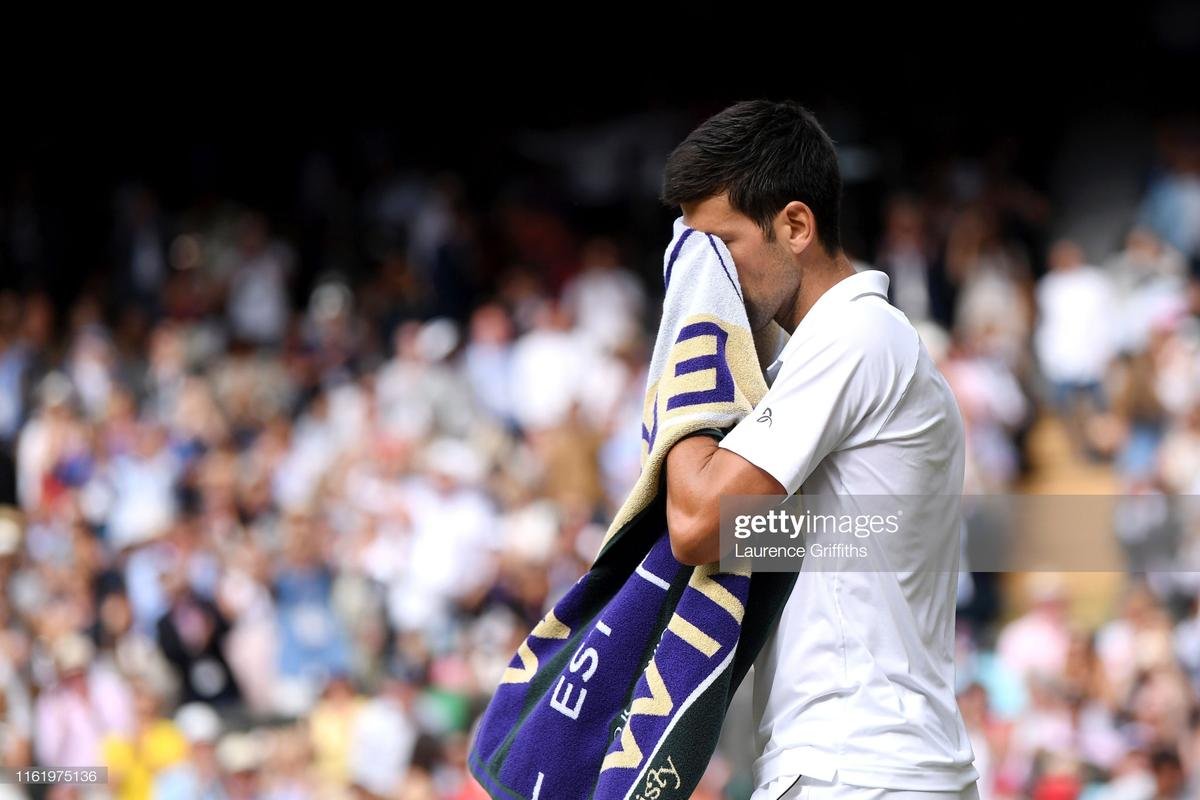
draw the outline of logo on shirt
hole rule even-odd
[[[766,422],[768,425],[768,427],[771,427],[773,421],[772,416],[772,412],[769,407],[764,410],[762,415],[755,420],[760,423]]]

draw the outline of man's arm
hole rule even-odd
[[[894,356],[885,339],[889,329],[880,326],[880,315],[852,305],[836,321],[837,329],[805,342],[804,352],[784,361],[779,373],[757,405],[718,443],[706,435],[692,435],[676,443],[666,456],[667,519],[673,555],[682,563],[694,566],[720,560],[719,503],[721,495],[793,495],[823,459],[858,432],[861,440],[869,432],[860,429],[868,415],[887,412],[883,396],[891,385],[900,390]]]
[[[720,448],[714,439],[706,435],[694,435],[677,442],[669,451],[666,461],[667,495],[667,521],[673,556],[683,564],[700,565],[719,560],[719,501],[721,495],[787,494],[784,487],[772,476],[734,452]]]
[[[707,435],[694,435],[677,442],[667,454],[667,519],[673,555],[684,564],[698,565],[720,560],[719,505],[721,495],[790,495],[796,492],[822,459],[847,439],[877,403],[864,378],[864,360],[870,351],[873,371],[892,369],[873,327],[859,315],[846,320],[840,333],[809,344],[802,357],[786,362],[760,403],[730,431],[719,444]],[[773,407],[774,413],[765,425],[764,418]]]

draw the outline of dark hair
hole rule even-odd
[[[702,122],[669,156],[664,173],[661,201],[673,207],[727,192],[731,206],[757,222],[769,238],[773,233],[771,221],[786,204],[795,200],[808,204],[816,220],[818,238],[829,254],[841,249],[840,222],[841,177],[834,143],[810,111],[795,102],[758,100],[737,103]]]
[[[1153,771],[1157,772],[1163,770],[1182,770],[1182,761],[1177,751],[1170,748],[1163,747],[1153,751],[1150,756],[1151,767]]]

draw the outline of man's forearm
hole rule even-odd
[[[700,435],[683,439],[672,447],[667,456],[667,519],[673,553],[678,560],[687,564],[706,563],[719,557],[715,533],[709,499],[704,491],[711,483],[709,469],[712,460],[719,448],[716,441],[708,436]]]

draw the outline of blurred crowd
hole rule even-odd
[[[458,177],[389,171],[349,195],[329,160],[304,165],[297,227],[282,232],[264,212],[221,199],[168,210],[150,186],[127,185],[114,199],[110,269],[66,304],[37,288],[42,207],[18,184],[0,215],[7,290],[0,297],[0,766],[107,766],[107,787],[54,787],[48,797],[475,800],[486,796],[464,768],[470,728],[526,631],[588,567],[608,520],[638,473],[645,367],[661,294],[658,272],[671,216],[664,212],[660,240],[632,245],[614,235],[579,235],[565,215],[536,202],[474,208]],[[1047,415],[1059,420],[1078,459],[1112,466],[1122,497],[1151,498],[1114,529],[1129,560],[1127,588],[1100,629],[1080,629],[1069,615],[1063,583],[1050,574],[1032,576],[1027,611],[1013,619],[997,575],[964,582],[959,631],[961,702],[975,745],[984,799],[1178,800],[1200,797],[1200,612],[1195,575],[1154,569],[1166,531],[1193,531],[1197,521],[1172,513],[1171,498],[1200,491],[1200,145],[1185,135],[1166,135],[1142,202],[1107,254],[1056,236],[1054,203],[995,160],[957,160],[884,201],[880,241],[852,258],[890,273],[893,300],[914,322],[955,389],[968,430],[969,493],[1013,492],[1031,477],[1030,438]],[[723,749],[695,798],[748,797],[747,765]],[[0,799],[38,796],[34,788],[0,784]]]

